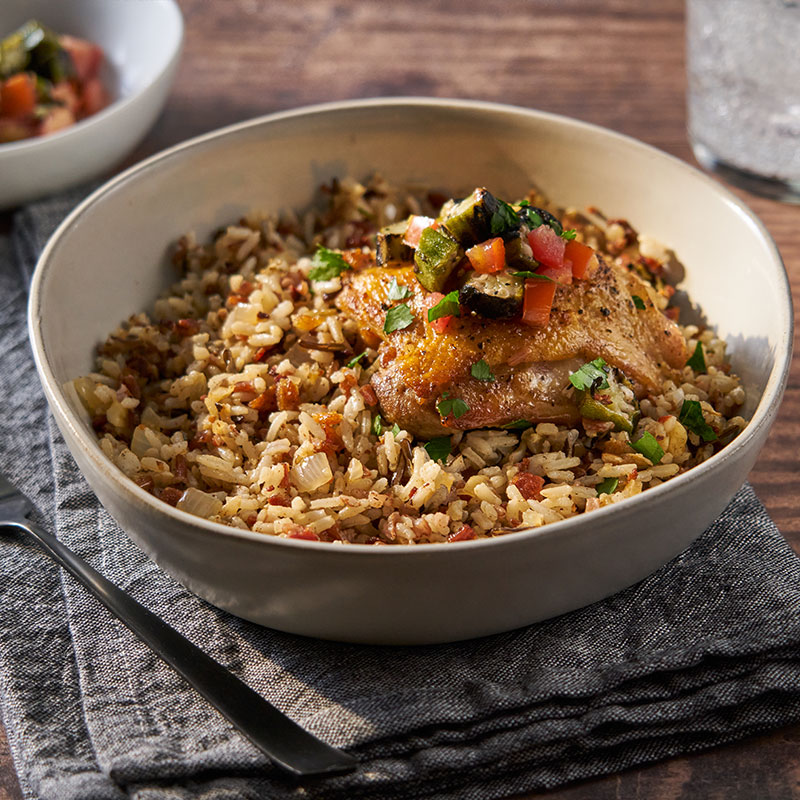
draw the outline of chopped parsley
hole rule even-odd
[[[444,464],[451,452],[451,436],[433,438],[424,445],[424,448],[432,460],[439,461]]]
[[[351,369],[355,367],[362,358],[366,356],[367,352],[367,350],[356,356],[348,362],[347,361],[346,367]]]
[[[428,310],[428,321],[432,322],[440,318],[447,316],[460,316],[460,308],[458,300],[458,290],[453,290],[442,298],[438,303]]]
[[[312,268],[308,274],[309,279],[313,281],[327,281],[339,276],[345,271],[350,269],[349,265],[340,254],[319,244],[311,262]]]
[[[533,423],[523,419],[518,420],[499,426],[504,430],[525,430],[533,427]]]
[[[686,365],[691,368],[696,372],[707,372],[707,367],[702,346],[700,342],[697,342],[696,347],[691,357],[687,360]]]
[[[562,230],[560,234],[561,238],[567,241],[570,241],[575,239],[577,235],[577,231],[574,229],[565,229],[567,230]]]
[[[598,495],[603,494],[613,494],[617,489],[619,482],[618,478],[614,477],[609,477],[604,480],[595,487]]]
[[[501,235],[519,229],[520,221],[517,213],[512,206],[502,200],[498,200],[499,206],[498,210],[493,213],[490,222],[490,231],[493,236]]]
[[[395,301],[404,300],[411,297],[411,291],[405,286],[401,286],[399,285],[396,277],[394,277],[390,283],[387,296],[388,300],[393,302]]]
[[[383,330],[386,334],[399,330],[407,328],[413,323],[414,317],[408,305],[404,303],[390,309],[386,314]]]
[[[646,307],[645,301],[641,297],[637,295],[632,295],[632,300],[635,307],[640,310],[644,310]]]
[[[484,359],[481,359],[471,366],[471,375],[478,380],[483,381],[490,382],[495,380],[495,377],[489,365]]]
[[[555,282],[554,279],[548,276],[527,270],[522,270],[511,273],[513,276],[528,279],[530,278],[540,280]]]
[[[577,370],[569,375],[570,382],[576,389],[586,391],[594,391],[598,389],[608,388],[607,373],[609,369],[605,361],[601,358],[597,358],[592,361],[585,364]]]
[[[659,444],[655,437],[650,432],[646,432],[636,441],[631,443],[632,448],[650,460],[654,465],[658,464],[664,456],[664,451]]]
[[[679,422],[690,431],[701,437],[704,442],[712,442],[717,440],[718,436],[714,430],[705,420],[702,411],[700,402],[695,400],[684,400],[678,418]]]
[[[444,392],[436,407],[442,418],[445,418],[451,415],[456,419],[462,416],[469,411],[469,407],[466,402],[459,398],[450,397],[449,392]]]

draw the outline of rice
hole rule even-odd
[[[705,460],[747,424],[738,414],[745,393],[726,361],[725,344],[710,329],[688,324],[681,328],[689,353],[700,343],[706,358],[705,372],[685,366],[677,380],[665,379],[659,391],[641,399],[639,429],[652,435],[665,453],[657,465],[631,447],[629,434],[542,423],[520,430],[475,430],[452,435],[449,455],[438,459],[407,431],[384,421],[369,382],[377,366],[374,342],[361,345],[358,327],[329,301],[342,285],[338,277],[309,288],[310,255],[318,244],[346,250],[349,259],[371,258],[369,237],[375,229],[413,212],[433,215],[436,197],[394,189],[376,176],[363,184],[343,179],[326,188],[328,206],[317,212],[246,216],[201,245],[190,232],[178,240],[173,259],[182,276],[149,313],[136,313],[99,347],[95,372],[73,381],[73,387],[90,416],[104,454],[139,486],[186,512],[227,525],[267,535],[342,543],[405,544],[455,541],[507,534],[519,528],[537,527],[616,503],[670,479]],[[666,308],[672,288],[661,279],[672,257],[657,241],[637,235],[624,221],[604,222],[568,209],[559,213],[585,243],[650,275],[662,308]],[[720,432],[720,442],[706,443],[677,420],[685,400],[699,401],[704,419]]]

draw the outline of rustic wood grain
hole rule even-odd
[[[185,138],[246,118],[304,104],[359,97],[409,95],[468,98],[505,102],[568,115],[631,135],[693,163],[685,132],[684,89],[683,0],[647,4],[631,0],[588,3],[583,0],[425,0],[361,3],[330,0],[239,0],[179,0],[187,22],[183,59],[168,105],[153,130],[126,164]],[[551,800],[671,800],[697,798],[712,800],[786,800],[800,796],[800,725],[709,751],[536,795]],[[800,373],[795,359],[786,396],[769,440],[750,478],[782,533],[800,553],[800,480],[797,465],[800,448]],[[737,192],[756,212],[776,240],[790,276],[795,303],[800,304],[800,209]],[[0,729],[0,800],[21,799],[5,739]]]

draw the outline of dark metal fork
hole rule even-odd
[[[53,536],[27,519],[34,505],[0,474],[0,528],[16,529],[28,533],[44,552],[70,573],[156,653],[185,679],[255,745],[263,751],[275,764],[296,776],[322,775],[350,771],[358,765],[352,756],[323,742],[302,728],[176,631],[96,571]]]

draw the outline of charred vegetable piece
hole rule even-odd
[[[486,188],[477,188],[468,197],[451,207],[442,216],[442,225],[455,240],[466,247],[484,241],[494,235],[492,231],[492,218],[500,211],[500,203]]]
[[[441,291],[450,275],[464,255],[463,251],[459,244],[445,232],[429,227],[422,231],[414,257],[415,271],[419,283],[429,291]]]
[[[383,228],[377,233],[376,248],[376,261],[379,266],[383,266],[391,262],[401,261],[406,262],[413,260],[413,249],[403,241],[408,227],[408,220],[403,220]]]
[[[505,258],[508,266],[518,270],[535,270],[539,265],[533,256],[533,252],[526,238],[521,232],[517,232],[505,242]]]
[[[518,315],[521,311],[523,300],[524,281],[506,270],[491,274],[472,273],[467,281],[461,288],[459,292],[459,303],[480,316],[487,318],[508,318]]]
[[[25,70],[35,71],[38,75],[57,83],[73,76],[74,70],[71,60],[59,43],[57,35],[35,20],[30,20],[0,42],[0,78],[6,78],[15,73]]]
[[[601,368],[605,375],[605,380],[595,380],[588,388],[576,390],[576,403],[581,416],[595,420],[613,423],[615,430],[632,433],[640,415],[639,405],[631,383],[620,370],[605,365]]]
[[[522,222],[528,226],[532,230],[539,227],[544,224],[549,226],[560,236],[563,231],[563,227],[557,218],[549,212],[543,209],[529,205],[522,205],[518,211],[518,215]]]

